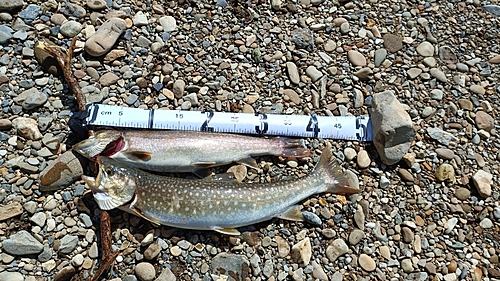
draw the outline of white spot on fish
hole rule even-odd
[[[186,212],[189,211],[189,207],[185,207],[185,210]]]

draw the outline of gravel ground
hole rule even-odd
[[[373,94],[392,90],[411,118],[416,136],[404,158],[394,165],[384,165],[373,143],[308,139],[303,140],[313,155],[305,159],[257,158],[260,169],[248,169],[245,181],[264,182],[302,177],[310,171],[328,141],[344,167],[356,175],[363,192],[348,198],[331,194],[313,196],[302,203],[304,210],[320,216],[321,226],[276,219],[240,229],[243,235],[232,237],[209,231],[177,230],[156,225],[118,210],[112,211],[113,247],[122,250],[111,273],[102,280],[463,280],[500,280],[499,148],[498,135],[500,52],[497,2],[463,1],[343,1],[329,0],[267,1],[185,0],[165,2],[112,0],[24,2],[20,0],[0,0],[0,280],[85,280],[95,272],[100,260],[99,210],[81,180],[65,174],[56,180],[70,182],[59,188],[44,188],[40,175],[76,142],[68,125],[70,113],[78,108],[59,69],[41,66],[50,63],[35,47],[36,42],[45,38],[67,49],[73,36],[77,39],[72,71],[89,102],[132,107],[258,113],[338,115],[370,115]],[[63,168],[76,173],[67,159]]]

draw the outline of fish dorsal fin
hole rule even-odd
[[[111,210],[120,206],[120,204],[114,200],[109,196],[105,193],[101,192],[97,192],[95,193],[94,194],[94,198],[98,205],[100,209],[105,210]]]
[[[276,216],[277,217],[283,219],[295,221],[302,221],[305,219],[304,218],[300,210],[300,206],[299,205],[295,205],[290,207],[282,213]]]
[[[125,151],[123,152],[122,152],[125,157],[132,161],[147,161],[151,160],[151,157],[152,153],[147,151]]]
[[[224,228],[214,227],[213,230],[223,234],[230,235],[240,235],[241,233],[237,230],[233,228]]]
[[[217,163],[215,162],[204,161],[201,161],[197,162],[193,162],[192,161],[191,166],[198,168],[205,169],[213,166]]]
[[[245,159],[238,160],[237,163],[240,164],[244,165],[248,167],[257,169],[259,168],[257,163],[255,159],[251,158],[243,158]]]

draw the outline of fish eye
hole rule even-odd
[[[107,168],[106,167],[105,172],[108,176],[112,176],[114,174],[114,170],[111,168]]]

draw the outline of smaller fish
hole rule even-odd
[[[158,172],[194,172],[211,167],[229,164],[235,162],[254,168],[259,167],[252,156],[271,155],[289,157],[304,157],[309,156],[309,151],[301,146],[300,140],[280,137],[270,138],[255,137],[242,135],[187,131],[135,130],[102,130],[95,133],[95,135],[75,145],[73,149],[88,158],[93,159],[100,155],[109,157],[133,167]]]
[[[96,178],[86,176],[82,177],[92,191],[95,199],[101,209],[106,210],[118,208],[136,215],[155,223],[179,228],[203,230],[211,230],[230,235],[238,235],[236,228],[268,220],[274,217],[298,221],[305,220],[297,203],[314,194],[321,193],[354,194],[362,191],[350,187],[348,180],[337,166],[330,149],[326,148],[323,152],[319,162],[308,176],[294,180],[259,184],[184,179],[155,175],[125,165],[107,157],[99,156],[97,160],[99,167],[99,172]]]

